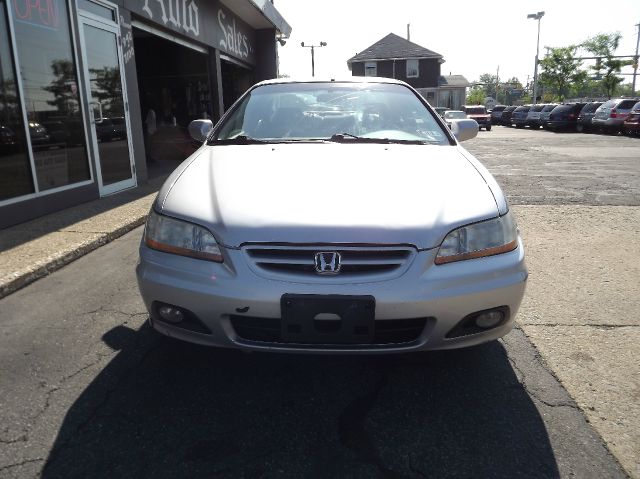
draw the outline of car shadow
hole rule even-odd
[[[241,352],[200,347],[160,337],[145,324],[138,332],[120,326],[104,334],[104,342],[120,351],[83,392],[68,411],[42,473],[43,478],[72,477],[386,477],[390,478],[497,477],[558,477],[558,469],[543,420],[515,374],[500,341],[464,350],[405,355],[353,356],[291,355]]]

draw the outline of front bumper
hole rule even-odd
[[[520,240],[518,248],[511,252],[490,257],[437,266],[432,263],[437,250],[417,252],[407,270],[398,278],[382,281],[347,283],[319,276],[308,282],[282,281],[256,274],[240,250],[226,250],[225,263],[220,264],[173,255],[152,250],[142,244],[140,248],[140,261],[136,270],[141,295],[149,311],[153,311],[154,301],[182,307],[190,311],[210,330],[210,334],[186,329],[161,321],[152,314],[150,321],[155,329],[166,335],[195,343],[212,346],[267,351],[329,353],[385,353],[457,348],[469,346],[499,338],[511,330],[524,293],[527,275],[522,244]],[[429,318],[418,338],[408,343],[341,345],[316,345],[252,341],[239,336],[233,326],[232,318],[242,315],[268,320],[281,317],[281,297],[285,294],[296,294],[373,296],[375,300],[375,323],[416,318]],[[503,323],[493,329],[456,338],[446,338],[447,334],[464,318],[473,312],[506,306],[510,313]]]

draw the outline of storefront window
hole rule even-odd
[[[28,118],[38,186],[41,191],[68,185],[90,179],[84,129],[80,108],[77,69],[74,58],[66,0],[12,0],[10,4],[14,21],[16,42],[23,85],[24,100]]]
[[[0,0],[0,201],[15,197],[33,193],[34,189],[26,142],[24,125],[22,119],[14,66],[12,58],[10,38],[6,13],[6,7],[4,2]]]

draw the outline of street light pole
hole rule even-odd
[[[312,77],[316,76],[315,75],[315,68],[314,53],[314,49],[317,47],[322,47],[327,46],[327,43],[321,41],[319,45],[307,45],[306,46],[304,42],[301,42],[301,46],[304,47],[311,48],[311,59],[312,73]]]
[[[542,11],[534,14],[528,14],[527,17],[529,19],[534,19],[538,21],[538,25],[537,42],[535,62],[534,73],[533,103],[533,104],[537,104],[537,85],[538,77],[539,49],[540,27],[540,21],[546,12]]]
[[[635,95],[636,79],[636,78],[638,67],[639,55],[638,57],[639,52],[640,40],[640,23],[636,25],[638,27],[638,31],[636,48],[633,66],[634,66],[633,80],[632,89],[632,96]]]

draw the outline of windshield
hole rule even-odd
[[[449,111],[445,112],[445,119],[465,119],[468,117],[467,116],[464,112],[460,111]]]
[[[468,114],[486,114],[486,110],[484,108],[480,107],[476,107],[474,108],[467,108],[467,110],[466,110]]]
[[[251,91],[223,123],[213,141],[228,141],[244,139],[281,142],[286,141],[324,141],[339,138],[344,141],[371,141],[386,140],[448,145],[450,141],[442,128],[427,108],[410,89],[398,84],[319,82],[315,83],[288,83],[259,86]]]

